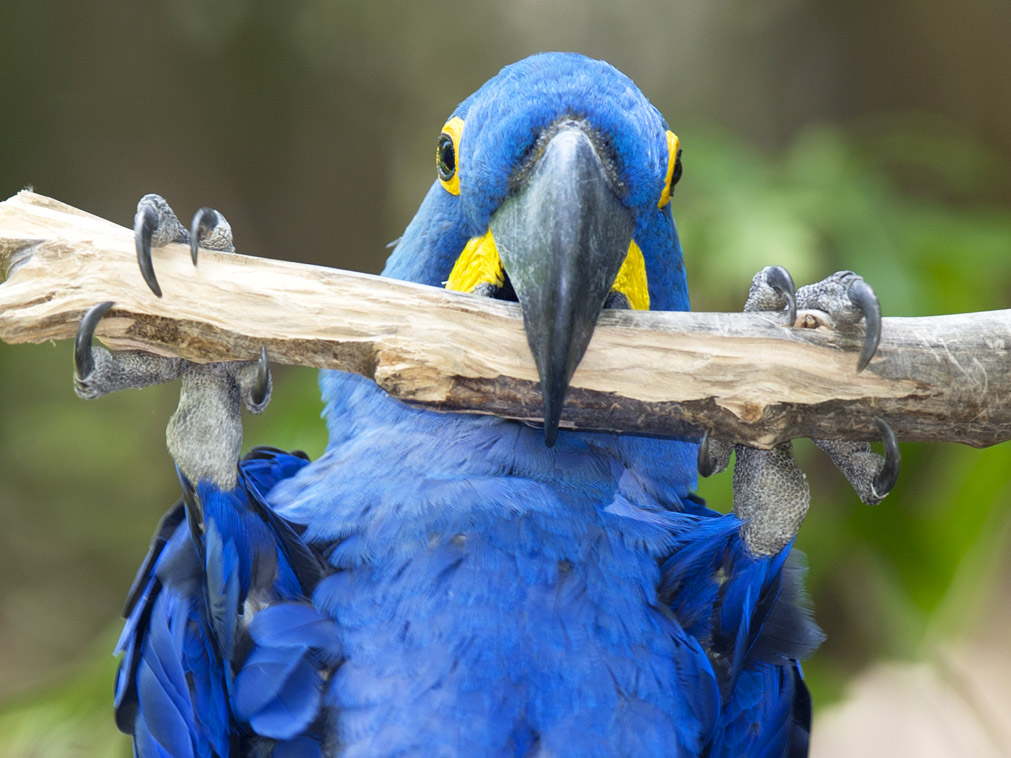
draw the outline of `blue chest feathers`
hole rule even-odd
[[[368,754],[440,745],[462,749],[472,740],[476,753],[525,754],[535,743],[562,754],[658,754],[651,748],[703,742],[719,708],[719,692],[706,654],[657,598],[662,561],[700,518],[683,512],[681,501],[660,501],[634,459],[636,444],[667,445],[673,464],[695,452],[692,443],[621,440],[611,435],[561,434],[555,448],[545,449],[538,430],[501,420],[431,414],[406,408],[360,378],[334,374],[324,377],[325,395],[337,399],[328,409],[333,442],[323,457],[270,494],[281,515],[306,525],[308,542],[329,545],[328,559],[333,572],[314,592],[314,605],[337,621],[345,657],[328,689],[341,741]],[[688,481],[661,490],[687,495]],[[678,724],[689,725],[690,734],[677,735]]]

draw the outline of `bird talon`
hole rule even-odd
[[[713,437],[710,431],[706,430],[700,442],[699,447],[697,463],[699,473],[704,477],[708,477],[726,470],[729,464],[731,454],[735,448],[734,444],[727,440]]]
[[[97,324],[114,305],[113,301],[105,301],[91,307],[82,318],[75,340],[74,356],[75,366],[75,381],[79,382],[87,378],[94,370],[94,362],[91,345]]]
[[[200,245],[200,241],[210,233],[218,224],[218,218],[219,214],[214,209],[205,206],[199,209],[195,215],[192,222],[190,232],[190,248],[193,265],[196,266],[198,261],[198,250]]]
[[[791,275],[784,267],[776,265],[765,267],[754,275],[744,308],[744,312],[781,313],[786,306],[790,326],[795,325],[797,314],[797,300],[795,286]]]
[[[257,364],[257,371],[255,381],[251,391],[250,397],[253,405],[259,407],[264,405],[269,397],[271,386],[271,379],[268,359],[265,346],[261,346],[260,355]]]
[[[716,472],[716,465],[714,460],[710,455],[709,443],[710,437],[710,431],[706,429],[699,444],[697,464],[699,473],[702,477],[707,478]]]
[[[787,300],[790,326],[796,322],[797,314],[797,309],[795,293],[795,286],[791,275],[784,267],[777,265],[769,267],[766,271],[766,283],[771,287],[780,295]]]
[[[873,479],[872,486],[873,494],[881,500],[889,494],[896,484],[900,470],[901,457],[897,439],[889,424],[879,417],[875,417],[874,421],[880,435],[884,448],[884,463]]]
[[[847,288],[847,295],[852,304],[861,312],[865,321],[865,333],[864,344],[858,361],[857,372],[864,370],[876,352],[880,341],[881,331],[881,312],[879,302],[871,287],[861,278],[855,278]]]
[[[154,294],[158,297],[162,297],[162,292],[156,278],[151,257],[152,239],[155,230],[159,222],[158,214],[151,205],[143,204],[138,209],[135,219],[134,230],[137,256],[140,269],[144,279]]]

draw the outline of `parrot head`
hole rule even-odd
[[[541,382],[546,445],[554,444],[568,384],[588,345],[598,317],[604,308],[685,310],[688,303],[681,253],[669,201],[681,171],[679,139],[632,81],[609,64],[573,53],[538,54],[506,67],[454,110],[439,133],[436,145],[436,180],[391,257],[383,275],[519,302],[527,337]]]

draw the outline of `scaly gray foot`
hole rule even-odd
[[[161,298],[162,292],[154,271],[151,255],[151,247],[161,247],[174,242],[190,245],[192,262],[197,265],[199,248],[230,252],[234,250],[231,228],[224,216],[214,209],[203,207],[196,213],[189,229],[182,225],[169,205],[159,194],[147,194],[139,201],[134,222],[135,241],[139,267],[146,282],[154,294]]]
[[[727,468],[731,452],[736,452],[736,462],[733,483],[734,513],[743,520],[742,539],[754,555],[776,554],[795,537],[808,510],[810,498],[806,478],[793,457],[791,443],[784,443],[767,452],[712,438],[708,432],[703,437],[699,450],[699,471],[705,477]],[[862,371],[874,355],[880,338],[881,318],[877,297],[863,279],[851,272],[839,272],[818,283],[806,286],[795,292],[792,279],[785,269],[774,265],[755,274],[744,311],[782,312],[790,324],[795,323],[797,308],[825,311],[836,328],[845,331],[857,330],[861,321],[865,323],[863,344],[856,368]],[[897,480],[899,469],[899,453],[894,434],[883,420],[875,419],[885,447],[885,457],[871,453],[869,443],[834,440],[815,440],[847,478],[865,503],[876,504],[887,495]]]
[[[240,405],[255,413],[261,413],[270,401],[271,381],[266,351],[262,348],[258,359],[253,361],[199,364],[176,358],[167,358],[139,351],[111,351],[91,344],[98,322],[115,306],[110,301],[92,306],[82,319],[75,345],[75,389],[82,398],[89,399],[127,388],[138,388],[181,378],[180,402],[168,425],[167,440],[170,453],[183,473],[193,484],[206,479],[222,489],[232,489],[236,482],[236,467],[241,453],[242,437]],[[139,203],[134,224],[139,265],[146,281],[156,295],[161,295],[151,260],[151,248],[175,242],[190,242],[193,261],[197,260],[196,246],[227,251],[233,250],[231,230],[223,215],[205,207],[196,214],[190,231],[182,226],[164,199],[157,195],[145,195]]]
[[[881,312],[877,296],[863,278],[850,271],[840,271],[819,282],[801,287],[796,296],[798,308],[824,311],[829,315],[832,327],[840,332],[851,332],[859,330],[859,322],[864,321],[864,340],[857,364],[858,373],[866,368],[877,349],[880,340],[881,324]]]

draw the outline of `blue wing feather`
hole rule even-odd
[[[336,658],[340,656],[339,634],[335,622],[308,603],[281,603],[265,609],[256,615],[249,627],[250,637],[260,647],[285,648],[316,649],[326,653],[327,657]]]
[[[193,661],[185,652],[185,648],[193,643],[200,644],[200,633],[196,607],[191,598],[181,597],[169,589],[160,593],[153,604],[135,673],[137,706],[134,734],[138,734],[137,725],[146,735],[141,744],[152,742],[167,754],[175,757],[192,756],[208,757],[214,755],[213,748],[227,743],[227,734],[215,730],[221,721],[223,703],[208,703],[209,710],[198,716],[192,684],[215,676],[213,664],[192,666]]]
[[[137,725],[134,734],[134,758],[177,758],[185,753],[175,754],[168,751],[155,740],[142,714],[138,714],[137,719]]]
[[[291,527],[266,506],[262,495],[283,478],[293,475],[307,463],[304,456],[259,449],[240,465],[239,486],[233,491],[221,491],[202,481],[194,487],[184,481],[185,498],[164,517],[128,598],[126,620],[117,650],[124,652],[116,680],[117,725],[134,736],[137,756],[229,756],[240,742],[252,751],[255,739],[232,706],[232,669],[238,668],[253,643],[248,640],[246,599],[255,594],[260,604],[269,599],[297,599],[309,593],[319,574],[319,563]],[[299,706],[303,728],[312,720],[304,715],[311,706],[291,696],[311,677],[319,677],[317,657],[296,660],[298,676],[275,683],[283,692],[274,700]],[[315,740],[308,738],[292,745],[293,756]],[[288,556],[298,557],[294,566]]]
[[[302,651],[291,648],[258,647],[250,655],[236,679],[236,692],[234,700],[235,713],[243,721],[247,721],[256,733],[271,738],[286,740],[300,736],[318,716],[323,681],[316,663]]]
[[[205,527],[204,540],[206,548],[206,584],[207,612],[214,636],[220,646],[221,655],[226,660],[230,660],[234,651],[240,596],[242,589],[248,590],[248,582],[245,588],[240,588],[240,569],[238,553],[232,541],[223,539],[214,520],[209,519]]]

